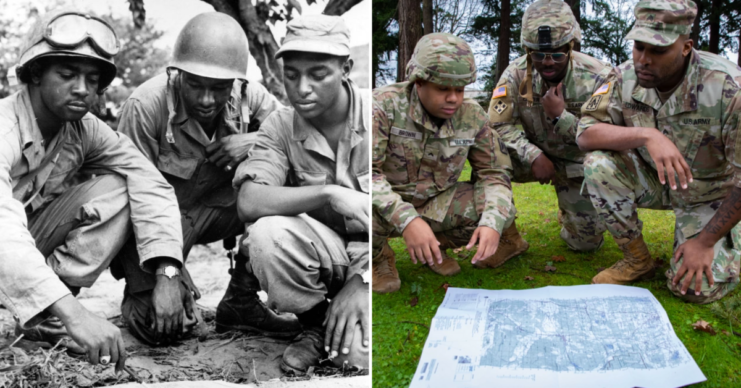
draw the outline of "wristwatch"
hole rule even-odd
[[[166,276],[170,279],[171,279],[175,276],[179,276],[180,275],[180,271],[177,267],[169,265],[157,269],[155,272],[155,275],[162,275]]]

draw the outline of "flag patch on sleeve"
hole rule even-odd
[[[603,85],[593,93],[593,97],[594,96],[605,94],[609,91],[611,84],[609,81],[608,83]]]
[[[500,98],[501,97],[505,97],[507,94],[506,84],[495,89],[494,90],[493,94],[492,99]]]

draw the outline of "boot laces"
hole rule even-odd
[[[393,272],[390,265],[389,260],[382,260],[384,261],[378,263],[374,266],[373,267],[373,271],[376,275],[380,277],[389,276],[393,276]]]

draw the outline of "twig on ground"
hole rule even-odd
[[[551,272],[547,271],[534,267],[531,266],[530,269],[533,270],[544,273],[550,274],[554,274],[559,275],[559,274],[564,275],[568,275],[584,280],[589,280],[579,275],[567,272]]]
[[[255,379],[256,385],[258,385],[258,387],[261,383],[258,379],[256,375],[256,367],[254,358],[252,359],[253,365],[253,375]]]
[[[415,324],[424,327],[428,330],[430,330],[429,326],[428,326],[424,324],[412,321],[401,321],[398,323],[404,323]]]
[[[143,384],[143,380],[140,378],[138,376],[131,368],[130,366],[124,366],[123,370],[128,373],[131,377],[135,379],[138,383]]]

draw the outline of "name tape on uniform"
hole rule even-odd
[[[418,140],[420,140],[423,138],[423,134],[420,132],[415,132],[409,131],[396,127],[392,127],[391,130],[391,134],[396,135],[401,137],[410,138]]]
[[[600,95],[608,93],[609,90],[611,85],[611,82],[607,82],[609,83],[603,85],[593,93],[593,97],[594,96]]]
[[[507,94],[507,88],[506,84],[495,89],[494,90],[492,97],[492,99],[496,99],[498,98],[505,97]]]
[[[450,142],[450,146],[470,146],[474,145],[475,141],[475,139],[471,138],[469,139],[451,139]]]

